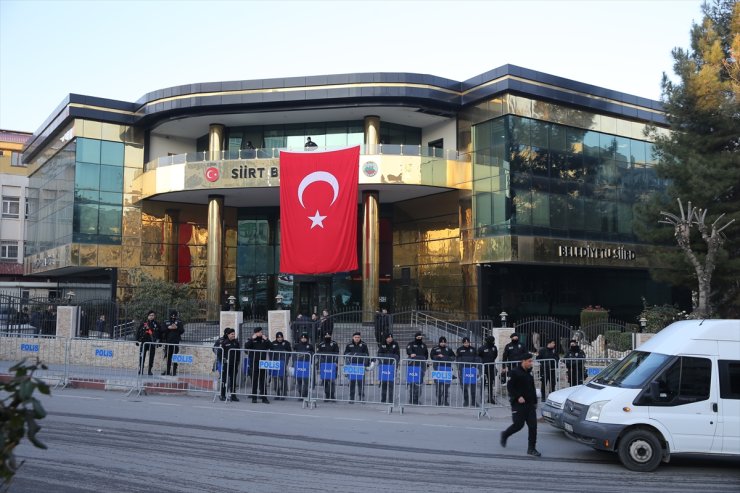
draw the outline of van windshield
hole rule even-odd
[[[596,383],[611,386],[627,388],[642,388],[647,381],[672,357],[668,355],[638,351],[633,351],[629,355],[619,362],[608,367],[598,375],[592,382]]]

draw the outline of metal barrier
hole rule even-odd
[[[406,406],[444,407],[455,408],[468,408],[475,409],[479,419],[484,413],[483,392],[484,368],[483,363],[457,362],[432,362],[425,360],[402,359],[400,363],[400,384],[398,390],[397,402],[402,414]]]
[[[391,413],[395,402],[395,384],[398,380],[396,360],[389,357],[377,357],[353,355],[316,354],[313,357],[313,367],[320,385],[315,385],[311,393],[312,407],[319,400],[326,402],[340,402],[387,405],[387,413]]]
[[[220,375],[217,369],[217,361],[220,354],[220,348],[215,348],[210,345],[184,344],[163,344],[147,342],[139,353],[131,358],[134,364],[141,365],[143,356],[156,348],[160,349],[155,355],[155,365],[151,375],[146,372],[137,372],[137,381],[136,390],[140,393],[179,393],[186,394],[194,392],[211,393],[215,401],[220,389]]]
[[[571,386],[580,385],[590,380],[602,370],[619,359],[615,358],[561,358],[560,362],[559,379],[558,389],[566,388]]]
[[[132,390],[137,387],[136,361],[139,350],[133,342],[102,339],[75,338],[68,341],[67,375],[65,386],[72,388],[83,388],[105,390],[112,388],[119,388]]]
[[[0,334],[0,374],[10,375],[10,368],[23,359],[39,359],[48,369],[39,369],[33,373],[35,377],[44,381],[51,387],[65,386],[68,363],[68,347],[66,339],[60,339],[53,336],[36,335],[32,336],[24,336]]]
[[[251,398],[254,403],[259,399],[268,404],[270,398],[277,400],[284,400],[289,399],[301,401],[303,407],[308,406],[311,398],[310,391],[314,384],[313,362],[310,354],[299,352],[287,352],[247,349],[232,350],[229,353],[229,359],[233,356],[237,358],[239,369],[235,376],[232,395],[228,400],[235,400],[232,396],[242,396]]]

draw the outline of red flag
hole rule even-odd
[[[337,151],[323,152],[280,152],[280,205],[281,233],[280,272],[294,274],[313,274],[351,271],[357,269],[357,204],[359,153],[359,146]]]

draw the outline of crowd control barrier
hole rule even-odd
[[[117,388],[132,391],[137,387],[136,361],[138,357],[139,349],[134,342],[104,339],[75,338],[68,341],[69,350],[68,357],[67,374],[65,385],[71,388],[84,388],[102,390]]]
[[[309,406],[311,397],[310,393],[314,383],[313,361],[310,354],[298,352],[287,352],[246,349],[231,349],[228,358],[235,358],[239,369],[234,372],[234,378],[229,380],[226,399],[231,400],[242,397],[269,402],[269,399],[282,400],[294,400],[302,402],[303,407]],[[233,388],[233,392],[228,391]]]
[[[403,408],[417,406],[474,409],[479,418],[483,413],[483,396],[484,364],[478,363],[441,361],[435,362],[424,360],[402,359],[400,363],[400,383],[398,390],[397,402],[401,413],[405,412]]]
[[[10,374],[10,368],[25,358],[30,361],[40,360],[48,369],[38,369],[33,376],[46,382],[48,386],[55,387],[64,386],[66,379],[68,350],[67,340],[50,336],[41,335],[27,336],[0,334],[0,374]]]
[[[147,342],[134,358],[140,370],[143,361],[143,371],[137,371],[137,384],[135,390],[139,393],[212,393],[214,400],[220,391],[219,376],[216,363],[221,353],[221,349],[210,346],[191,344],[151,343]],[[154,349],[154,365],[150,376],[148,370],[148,364],[149,352]]]
[[[376,357],[352,355],[316,354],[313,357],[313,366],[316,373],[316,385],[312,388],[311,397],[312,407],[317,401],[373,404],[387,406],[387,412],[391,413],[395,402],[395,385],[398,380],[396,360],[388,357]]]

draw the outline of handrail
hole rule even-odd
[[[158,157],[145,164],[146,171],[170,165],[205,162],[239,160],[278,159],[281,151],[304,151],[308,150],[319,151],[330,151],[346,147],[320,147],[302,148],[271,148],[228,150],[217,152],[215,158],[210,151],[203,151]],[[360,146],[362,155],[385,155],[416,156],[458,161],[470,161],[470,154],[461,152],[454,149],[444,149],[419,145],[389,144],[378,144],[373,146],[365,145]]]
[[[470,337],[471,335],[469,330],[463,327],[444,320],[433,317],[423,312],[415,311],[412,314],[411,325],[417,328],[420,326],[431,327],[435,328],[440,333],[443,331],[449,334],[453,334],[459,341],[463,337]],[[431,335],[426,334],[427,338]],[[438,337],[435,333],[434,338]]]

